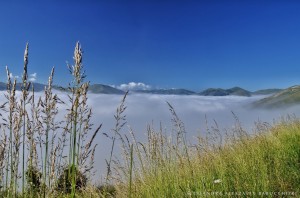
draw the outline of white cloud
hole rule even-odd
[[[10,73],[10,78],[12,79],[16,78],[14,79],[18,79],[20,77],[18,75],[14,76],[13,73]]]
[[[37,78],[37,73],[32,73],[34,74],[30,74],[29,77],[29,81],[31,82],[35,82]]]
[[[113,86],[113,87],[123,90],[147,90],[151,89],[151,86],[149,85],[147,85],[141,82],[130,82],[127,84],[122,84],[118,86]]]
[[[30,77],[36,78],[37,77],[37,73],[32,73],[34,74],[30,74]]]

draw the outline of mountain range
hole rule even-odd
[[[44,90],[46,85],[38,83],[33,83],[34,87],[34,90],[38,92],[41,91],[43,91]],[[7,89],[7,84],[3,82],[0,82],[0,91],[8,90]],[[22,84],[23,83],[17,83],[16,86],[16,90],[21,90]]]
[[[280,89],[268,89],[260,90],[253,92],[243,89],[239,87],[235,87],[228,89],[214,88],[210,88],[200,92],[196,92],[185,89],[163,89],[143,90],[137,90],[132,92],[141,93],[161,94],[168,95],[192,95],[211,96],[231,96],[229,95],[236,96],[246,96],[248,97],[254,95],[267,95],[276,93],[282,90]]]
[[[155,89],[151,90],[136,90],[132,92],[139,93],[143,93],[154,94],[171,95],[195,95],[198,93],[189,90],[183,89]]]
[[[132,90],[131,93],[150,94],[175,95],[189,95],[212,96],[243,96],[248,97],[258,95],[266,95],[266,97],[254,102],[251,106],[255,108],[275,108],[291,106],[296,104],[300,104],[300,85],[296,85],[285,89],[268,89],[258,90],[253,92],[243,89],[239,87],[235,87],[228,89],[215,88],[211,88],[198,92],[193,91],[185,89],[163,89],[141,90]],[[124,91],[107,85],[99,84],[92,84],[89,88],[90,93],[99,94],[124,94]],[[38,83],[32,83],[34,86],[34,90],[38,92],[44,90],[46,85]],[[63,91],[67,91],[68,89],[63,87],[54,85],[52,89]],[[6,83],[0,82],[0,91],[6,90],[7,88]],[[21,91],[22,84],[17,82],[16,89]]]
[[[133,90],[130,92],[135,93],[160,94],[165,95],[191,95],[212,96],[227,96],[231,95],[236,96],[246,96],[248,97],[254,95],[265,95],[277,93],[283,90],[279,89],[268,89],[260,90],[253,92],[243,89],[239,87],[235,87],[228,89],[214,88],[210,88],[200,92],[197,92],[185,89],[163,89],[141,90]],[[126,93],[122,90],[115,88],[111,86],[100,84],[91,84],[89,88],[89,92],[96,94],[123,94]],[[46,85],[38,83],[32,83],[34,86],[35,91],[43,91]],[[63,91],[67,91],[67,88],[59,86],[54,85],[53,88],[57,90]],[[0,82],[0,90],[6,90],[6,83]],[[17,90],[21,90],[22,85],[21,83],[17,83],[17,87],[16,85]]]
[[[208,96],[225,96],[229,95],[242,96],[251,96],[251,92],[246,90],[239,87],[235,87],[228,89],[214,88],[210,88],[203,91],[199,93],[199,95]]]

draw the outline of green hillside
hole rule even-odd
[[[285,107],[295,105],[300,104],[300,86],[297,85],[283,90],[273,95],[262,99],[254,103],[254,107],[273,108]]]
[[[252,92],[252,95],[268,95],[277,93],[283,90],[281,89],[273,88],[275,89],[265,89],[259,90]]]

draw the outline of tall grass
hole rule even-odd
[[[29,46],[27,42],[24,54],[24,66],[22,78],[22,99],[20,103],[21,103],[22,109],[23,129],[22,138],[22,146],[23,144],[22,151],[22,194],[24,194],[25,190],[25,147],[26,129],[26,105],[28,102],[27,100],[29,87],[30,85],[27,80],[28,78],[27,70],[28,60],[28,48]]]
[[[69,70],[72,76],[73,76],[73,80],[69,87],[71,94],[69,98],[72,105],[69,111],[68,117],[70,124],[68,123],[70,134],[70,141],[69,164],[69,175],[71,175],[71,197],[75,197],[77,178],[78,165],[83,165],[91,152],[94,156],[95,147],[91,149],[92,143],[97,134],[101,127],[101,125],[96,129],[90,141],[86,143],[86,136],[92,125],[90,124],[91,110],[87,105],[87,93],[89,85],[89,82],[84,82],[85,77],[86,77],[83,69],[82,58],[82,51],[79,42],[77,42],[74,53],[74,66],[69,66]],[[91,169],[89,168],[85,168],[85,171]]]
[[[208,136],[197,136],[198,143],[192,144],[182,138],[182,124],[173,107],[169,104],[174,124],[174,136],[167,136],[160,130],[156,131],[152,127],[148,126],[148,138],[146,142],[138,142],[133,135],[128,144],[131,144],[135,151],[130,151],[130,157],[126,156],[129,153],[124,152],[123,160],[119,160],[115,167],[115,180],[118,197],[215,197],[219,196],[230,197],[250,197],[263,196],[268,197],[295,196],[299,196],[300,190],[300,121],[293,117],[289,117],[272,127],[265,123],[257,123],[256,131],[252,133],[248,133],[242,128],[240,123],[236,117],[236,126],[224,136],[224,132],[220,131],[217,124],[212,127],[207,129]],[[130,188],[126,188],[129,184]]]
[[[1,186],[1,197],[47,197],[67,193],[71,193],[71,197],[76,197],[76,191],[80,191],[86,187],[88,176],[91,177],[93,167],[96,145],[94,142],[96,136],[101,127],[101,124],[92,134],[90,132],[93,126],[90,122],[92,111],[87,104],[88,82],[84,82],[85,77],[82,64],[82,51],[79,43],[76,44],[74,55],[74,66],[68,66],[73,79],[70,85],[68,94],[70,101],[62,101],[57,94],[53,94],[54,68],[52,70],[48,82],[43,95],[36,100],[34,89],[34,84],[28,81],[28,57],[29,47],[27,42],[24,54],[24,63],[22,80],[19,84],[16,79],[11,79],[12,76],[7,66],[7,91],[5,95],[6,101],[0,107],[2,120],[1,125],[2,135],[0,141],[0,165],[2,169],[0,176]],[[68,109],[65,121],[57,120],[57,115],[59,114],[58,105],[64,106]],[[17,87],[21,88],[20,98],[18,95]],[[63,159],[70,158],[68,162]]]

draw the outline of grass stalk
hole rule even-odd
[[[133,144],[131,144],[130,149],[130,161],[129,176],[129,198],[133,197],[132,196],[132,187],[133,171],[133,160],[134,162],[133,155]]]
[[[22,143],[23,147],[22,148],[22,195],[26,197],[25,192],[25,146],[26,128],[26,102],[28,94],[28,90],[29,86],[27,80],[28,76],[27,72],[28,58],[28,48],[29,46],[27,42],[24,55],[24,69],[22,79],[23,85],[22,83],[22,88],[23,106],[22,112],[23,116],[23,130],[22,139],[23,137]]]
[[[74,78],[74,85],[75,85],[72,89],[72,90],[75,95],[74,101],[72,104],[72,110],[71,114],[72,118],[72,129],[71,134],[72,132],[71,153],[72,158],[71,169],[71,176],[72,180],[71,189],[71,198],[75,198],[76,192],[76,174],[77,170],[78,170],[76,157],[78,157],[77,148],[78,141],[77,138],[78,134],[80,134],[78,127],[78,110],[80,103],[80,99],[82,91],[82,83],[85,76],[84,77],[84,72],[82,72],[82,53],[80,44],[77,42],[74,52],[74,59],[75,65],[72,67],[71,71]]]
[[[120,133],[120,131],[126,123],[126,115],[123,115],[127,107],[125,105],[125,101],[127,96],[129,92],[127,91],[124,95],[119,106],[116,111],[116,115],[114,115],[115,121],[116,121],[115,128],[111,131],[113,131],[113,135],[112,137],[108,136],[109,135],[105,133],[103,134],[112,139],[112,145],[110,151],[109,159],[110,160],[106,161],[107,166],[106,181],[106,185],[107,185],[110,178],[111,171],[111,167],[112,159],[115,147],[116,138],[119,137],[120,137],[122,141],[122,137]]]
[[[55,105],[56,101],[55,100],[56,96],[52,94],[52,86],[54,73],[54,69],[53,67],[48,81],[48,85],[45,89],[45,98],[42,106],[44,107],[43,112],[45,114],[43,119],[46,126],[44,133],[45,137],[45,154],[44,158],[43,177],[44,186],[45,188],[48,183],[48,187],[50,183],[49,172],[49,160],[48,162],[49,154],[49,134],[53,129],[53,125],[55,125],[53,118],[56,114],[56,109]],[[46,195],[46,190],[44,187],[44,198]]]

